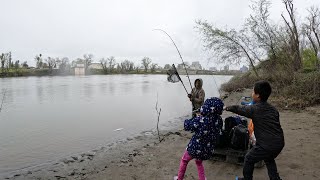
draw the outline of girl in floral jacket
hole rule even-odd
[[[205,180],[205,175],[203,166],[202,161],[209,159],[213,155],[215,142],[217,137],[220,133],[223,125],[223,122],[221,116],[223,109],[224,104],[221,99],[214,97],[207,99],[201,107],[200,111],[200,115],[190,119],[185,120],[184,124],[184,128],[186,131],[190,131],[194,133],[182,157],[180,164],[180,168],[178,174],[174,179],[177,180],[182,180],[186,171],[187,165],[190,160],[195,159],[198,171],[199,179],[201,180]]]

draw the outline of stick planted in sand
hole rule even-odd
[[[159,123],[161,111],[161,107],[158,111],[158,92],[157,95],[157,99],[155,108],[157,112],[158,117],[156,118],[158,118],[157,121],[157,130],[159,142],[161,142],[164,138],[161,139],[159,129]]]

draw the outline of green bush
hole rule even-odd
[[[317,57],[314,51],[310,49],[305,49],[304,51],[303,49],[302,56],[303,70],[308,72],[315,70],[316,70],[317,58]]]

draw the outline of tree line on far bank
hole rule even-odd
[[[105,74],[138,72],[145,73],[154,73],[158,70],[162,70],[166,68],[170,68],[170,65],[168,64],[163,68],[156,63],[153,63],[149,57],[145,57],[141,60],[141,64],[136,64],[132,61],[128,60],[117,62],[114,56],[109,57],[100,59],[99,63],[93,63],[94,56],[91,54],[84,54],[82,58],[78,58],[70,62],[69,57],[45,57],[41,54],[35,56],[34,60],[35,60],[36,67],[29,67],[27,61],[21,62],[18,60],[13,61],[11,52],[0,54],[1,69],[0,76],[17,76],[30,75],[29,71],[37,72],[41,75],[48,74],[48,75],[52,74],[56,75],[61,74],[65,75],[68,74],[73,74],[73,68],[77,66],[77,64],[82,64],[88,74],[92,73]],[[97,65],[96,67],[90,68],[93,64]]]
[[[98,63],[94,63],[94,56],[91,54],[84,54],[83,57],[70,61],[68,57],[44,57],[42,54],[36,55],[34,59],[35,63],[35,67],[30,67],[26,61],[22,62],[19,60],[13,60],[11,52],[6,53],[1,53],[0,58],[1,66],[0,77],[28,76],[31,75],[37,76],[50,75],[70,75],[74,74],[74,69],[77,65],[81,64],[85,69],[86,74],[141,74],[145,73],[158,74],[164,74],[172,66],[169,64],[167,64],[163,67],[153,62],[151,58],[147,57],[142,58],[138,64],[134,63],[135,62],[129,60],[117,61],[115,57],[111,56],[107,58],[101,58]],[[202,74],[209,74],[209,71],[203,71]],[[188,61],[185,66],[190,67]]]

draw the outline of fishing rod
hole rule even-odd
[[[220,99],[221,97],[221,92],[216,82],[214,75],[212,75],[213,79],[219,94]]]
[[[192,86],[189,76],[186,66],[179,50],[175,43],[169,34],[165,31],[161,29],[154,29],[154,30],[163,32],[164,33],[170,38],[176,49],[179,55],[181,60],[186,72],[190,85],[191,89],[193,89]]]
[[[181,60],[186,72],[189,82],[191,89],[191,93],[193,88],[192,86],[188,72],[185,64],[181,54],[177,46],[174,41],[169,34],[165,31],[161,29],[154,29],[154,30],[163,32],[164,33],[169,37],[176,49],[179,55]],[[189,95],[189,94],[185,86],[178,73],[173,63],[173,66],[177,75],[183,86],[186,91],[187,94]],[[192,109],[195,109],[195,106],[193,101],[191,101],[192,105]]]
[[[178,73],[176,68],[174,64],[172,64],[173,69],[175,72],[175,73],[179,80],[182,84],[188,96],[188,94],[189,94],[180,76]]]

